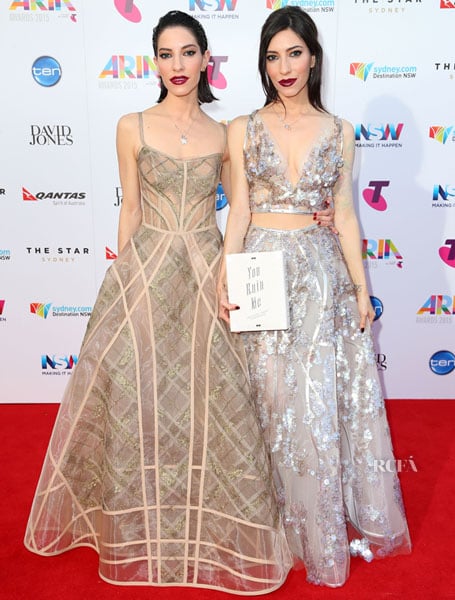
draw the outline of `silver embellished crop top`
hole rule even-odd
[[[343,165],[342,152],[342,121],[334,115],[332,125],[321,136],[319,140],[313,147],[303,165],[298,183],[294,187],[286,175],[286,166],[272,137],[258,112],[254,111],[248,118],[244,147],[244,162],[246,175],[249,186],[250,209],[252,213],[271,213],[311,214],[326,207],[325,201],[332,198],[333,188],[339,176],[339,169]]]

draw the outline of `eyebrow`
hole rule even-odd
[[[182,47],[181,50],[183,50],[187,49],[191,47],[197,47],[197,44],[191,43]],[[171,50],[173,49],[169,48],[162,47],[157,50],[161,51],[173,51]]]
[[[296,45],[291,47],[290,47],[286,49],[287,52],[291,51],[295,49],[299,49],[303,48],[303,45]],[[267,50],[267,53],[278,53],[278,51],[272,50]]]

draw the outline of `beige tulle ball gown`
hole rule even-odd
[[[25,538],[26,547],[37,554],[53,555],[81,546],[93,547],[99,554],[99,573],[103,579],[116,584],[201,586],[242,594],[260,594],[281,586],[289,568],[288,551],[273,493],[269,461],[250,394],[244,350],[240,338],[231,336],[216,314],[215,281],[219,266],[221,239],[215,220],[215,196],[223,156],[215,154],[181,161],[144,144],[137,159],[143,202],[143,223],[106,274],[91,317],[76,366],[60,408],[33,503]],[[142,115],[138,115],[142,141]]]

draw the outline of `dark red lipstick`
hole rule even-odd
[[[188,77],[182,76],[176,76],[174,77],[173,77],[169,80],[175,85],[181,85],[185,84],[188,80]]]
[[[289,87],[293,85],[296,81],[296,78],[291,78],[293,79],[283,79],[279,81],[279,84],[283,87]]]

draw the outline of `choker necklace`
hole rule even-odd
[[[175,121],[171,120],[177,130],[180,134],[180,141],[182,145],[186,145],[188,142],[188,134],[194,122],[194,118],[190,124],[186,131],[184,131],[177,125]]]

